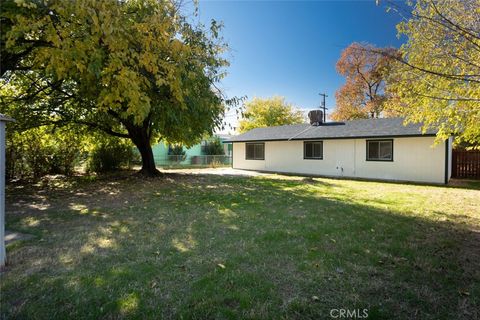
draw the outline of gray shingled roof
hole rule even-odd
[[[403,118],[383,118],[381,119],[366,119],[349,121],[345,121],[344,124],[327,124],[319,126],[313,126],[309,124],[288,125],[253,129],[247,132],[231,138],[230,142],[260,141],[277,140],[300,140],[323,139],[362,138],[388,137],[409,136],[417,136],[422,135],[421,129],[421,124],[410,124],[406,126],[403,125]],[[424,135],[435,135],[437,130],[428,130]]]

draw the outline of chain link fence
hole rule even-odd
[[[161,157],[155,157],[155,162],[157,166],[162,167],[222,167],[226,167],[231,166],[232,162],[232,157],[227,155],[196,155],[192,156],[186,155],[169,155]]]

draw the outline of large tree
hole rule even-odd
[[[285,98],[276,96],[271,98],[253,98],[252,100],[245,103],[243,117],[239,123],[239,132],[243,133],[252,129],[260,127],[265,127],[282,125],[297,124],[305,122],[305,116],[302,111],[285,101]]]
[[[389,102],[391,108],[404,115],[408,122],[422,122],[425,129],[432,127],[439,128],[438,139],[443,140],[452,134],[456,135],[457,142],[464,141],[480,148],[480,0],[465,0],[461,1],[443,0],[416,0],[410,10],[405,10],[392,3],[396,10],[403,13],[408,18],[397,26],[399,33],[407,36],[408,40],[400,49],[401,54],[391,74],[394,80],[388,88],[399,98]]]
[[[215,86],[224,75],[224,69],[229,63],[221,56],[227,47],[219,35],[220,25],[213,21],[208,29],[202,25],[192,25],[174,2],[153,0],[81,0],[73,1],[51,0],[7,0],[2,2],[1,63],[1,111],[11,111],[23,126],[36,126],[44,124],[63,125],[73,123],[90,127],[115,136],[131,139],[138,149],[142,158],[142,173],[146,175],[157,175],[150,142],[159,138],[188,145],[193,143],[220,125],[225,106],[230,103]]]
[[[389,55],[395,55],[395,49],[391,48],[380,49],[368,44],[353,43],[343,51],[336,65],[337,72],[346,78],[346,83],[335,93],[336,101],[336,107],[330,118],[336,120],[348,120],[362,118],[377,118],[381,116],[389,116],[388,112],[384,112],[384,105],[388,97],[385,92],[386,78],[390,69],[392,60]],[[377,51],[388,53],[380,55]]]

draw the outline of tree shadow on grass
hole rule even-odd
[[[315,319],[330,318],[330,309],[369,309],[369,318],[388,319],[395,318],[412,319],[461,318],[470,319],[478,317],[480,290],[480,238],[478,232],[453,221],[433,221],[368,204],[334,193],[336,185],[281,179],[237,177],[187,176],[172,179],[143,181],[138,179],[128,179],[113,185],[101,182],[52,191],[45,196],[46,209],[38,210],[26,203],[7,221],[16,227],[39,231],[40,239],[9,252],[9,268],[2,278],[2,315],[14,318],[194,318],[199,319],[222,318],[276,319],[280,318]]]

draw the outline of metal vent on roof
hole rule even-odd
[[[310,124],[314,126],[318,126],[322,124],[323,122],[323,112],[320,110],[311,110],[308,114],[308,116],[310,120]]]

